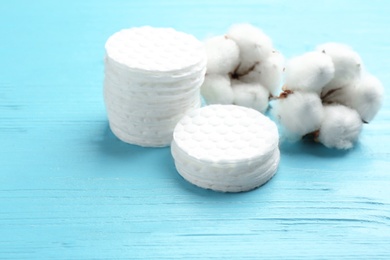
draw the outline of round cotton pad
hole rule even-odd
[[[107,56],[118,63],[123,65],[132,70],[143,73],[147,72],[152,73],[160,72],[164,73],[181,72],[190,70],[195,67],[199,66],[199,63],[206,62],[204,59],[205,53],[202,43],[197,40],[194,36],[181,32],[179,32],[171,28],[157,28],[145,26],[126,29],[122,30],[112,35],[107,41],[105,46]]]
[[[237,192],[251,190],[267,182],[276,172],[280,157],[278,145],[279,138],[276,125],[265,116],[253,109],[232,105],[211,105],[193,111],[180,120],[175,128],[171,148],[177,170],[188,181],[203,188],[226,192]]]
[[[206,68],[206,55],[202,44],[193,36],[167,28],[139,27],[119,31],[108,39],[105,46],[106,50],[104,89],[104,98],[111,130],[121,140],[128,143],[152,147],[167,146],[171,143],[173,130],[178,121],[188,112],[200,107],[200,87],[203,82]]]

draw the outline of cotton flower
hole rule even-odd
[[[285,63],[284,56],[273,48],[271,39],[259,29],[249,24],[239,24],[232,26],[224,36],[217,36],[210,39],[205,42],[205,47],[208,60],[206,74],[206,78],[201,88],[201,93],[207,104],[234,104],[253,108],[264,113],[268,106],[270,95],[277,95],[281,85]]]
[[[234,95],[234,99],[233,104],[247,107],[252,108],[262,113],[265,112],[268,106],[269,96],[269,92],[266,88],[261,85],[257,83],[246,83],[236,80],[232,81],[232,87]]]
[[[343,87],[334,89],[327,92],[322,92],[321,97],[322,100],[324,104],[330,104],[334,103],[341,104],[348,106],[350,106],[354,97],[353,95],[355,91],[357,85],[359,81],[357,80],[355,81],[354,81],[344,85]]]
[[[234,99],[233,91],[232,89],[230,80],[228,76],[221,75],[215,74],[207,74],[203,83],[201,87],[201,94],[205,99],[208,104],[232,104]]]
[[[283,77],[283,73],[285,65],[285,58],[281,53],[277,51],[273,51],[266,60],[262,61],[255,65],[254,69],[247,74],[240,77],[241,81],[249,83],[259,83],[263,86],[267,88],[272,95],[276,95],[280,92],[280,88]]]
[[[382,84],[374,75],[366,74],[357,84],[352,96],[355,97],[351,101],[350,106],[356,110],[359,114],[363,121],[368,123],[373,119],[381,107],[383,102],[384,88]]]
[[[324,103],[335,103],[342,104],[351,108],[355,109],[359,114],[363,122],[369,123],[375,116],[379,110],[381,106],[383,101],[384,89],[382,83],[374,76],[365,72],[360,79],[348,84],[345,87],[328,92],[325,96],[322,97]]]
[[[248,73],[259,61],[267,59],[272,52],[273,48],[271,39],[263,32],[259,29],[249,24],[238,24],[232,26],[226,35],[230,39],[236,42],[239,47],[240,51],[240,64],[235,73],[240,76]]]
[[[230,39],[225,36],[215,36],[215,37],[208,39],[204,44],[207,57],[207,73],[212,74],[217,74],[226,75],[235,70],[238,66],[240,61],[239,58],[240,53],[238,45],[234,41]]]
[[[279,99],[275,101],[272,112],[273,116],[278,120],[284,129],[287,137],[290,139],[298,139],[303,136],[318,130],[320,128],[323,116],[323,106],[321,100],[318,95],[312,92],[295,91],[291,93],[282,93]]]
[[[327,55],[332,59],[334,66],[335,70],[333,79],[324,87],[323,94],[334,89],[341,88],[350,83],[354,81],[359,79],[362,69],[363,64],[361,59],[359,55],[347,45],[336,43],[327,43],[321,45],[317,47],[317,51],[321,52]]]
[[[318,140],[320,142],[324,145],[329,148],[346,149],[350,149],[357,140],[361,131],[362,127],[362,122],[359,115],[355,110],[339,104],[332,104],[324,106],[324,114],[322,123],[319,131]]]
[[[311,91],[320,94],[324,86],[331,81],[334,76],[335,69],[331,57],[323,53],[314,51],[312,52],[308,52],[300,56],[290,59],[286,67],[286,75],[284,89],[293,90]]]
[[[370,122],[375,116],[382,105],[384,90],[381,82],[375,77],[365,71],[360,56],[348,46],[336,43],[327,43],[317,47],[316,51],[306,53],[300,56],[291,59],[286,65],[284,91],[274,103],[273,114],[279,121],[285,134],[288,139],[296,139],[308,134],[329,148],[344,149],[350,149],[358,138],[362,128],[362,124]]]

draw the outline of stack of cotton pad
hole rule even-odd
[[[122,30],[111,36],[107,41],[105,46],[106,50],[105,67],[104,96],[110,127],[115,135],[124,142],[151,147],[167,146],[171,143],[173,130],[178,121],[189,111],[200,107],[200,87],[204,79],[206,58],[202,44],[193,36],[167,28],[140,27]]]
[[[278,146],[278,133],[276,125],[269,119],[256,110],[234,105],[210,105],[193,111],[181,119],[174,130],[173,139],[171,146],[171,150],[178,172],[188,181],[203,188],[226,192],[238,192],[251,190],[267,182],[275,173],[279,164],[280,154]]]

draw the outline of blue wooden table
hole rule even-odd
[[[381,79],[390,94],[390,2],[375,0],[365,1],[249,0],[187,1],[85,0],[81,1],[13,0],[0,3],[0,259],[193,259],[390,259],[390,98],[386,96],[384,106],[374,121],[364,127],[360,140],[354,149],[347,152],[334,151],[308,142],[281,145],[281,163],[277,175],[263,187],[247,193],[225,194],[200,189],[186,182],[176,173],[169,148],[149,149],[123,144],[109,131],[102,95],[104,44],[109,35],[123,28],[145,25],[173,28],[192,34],[201,39],[211,35],[224,33],[232,23],[249,22],[263,29],[273,40],[276,47],[289,57],[303,53],[324,42],[334,41],[347,43],[360,53],[369,71]]]

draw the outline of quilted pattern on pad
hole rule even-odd
[[[232,105],[211,105],[193,111],[180,120],[174,131],[174,137],[171,148],[177,170],[185,179],[198,186],[209,189],[226,192],[235,192],[251,190],[265,183],[276,173],[280,158],[280,154],[278,146],[279,139],[276,125],[268,118],[257,111],[248,108]]]

